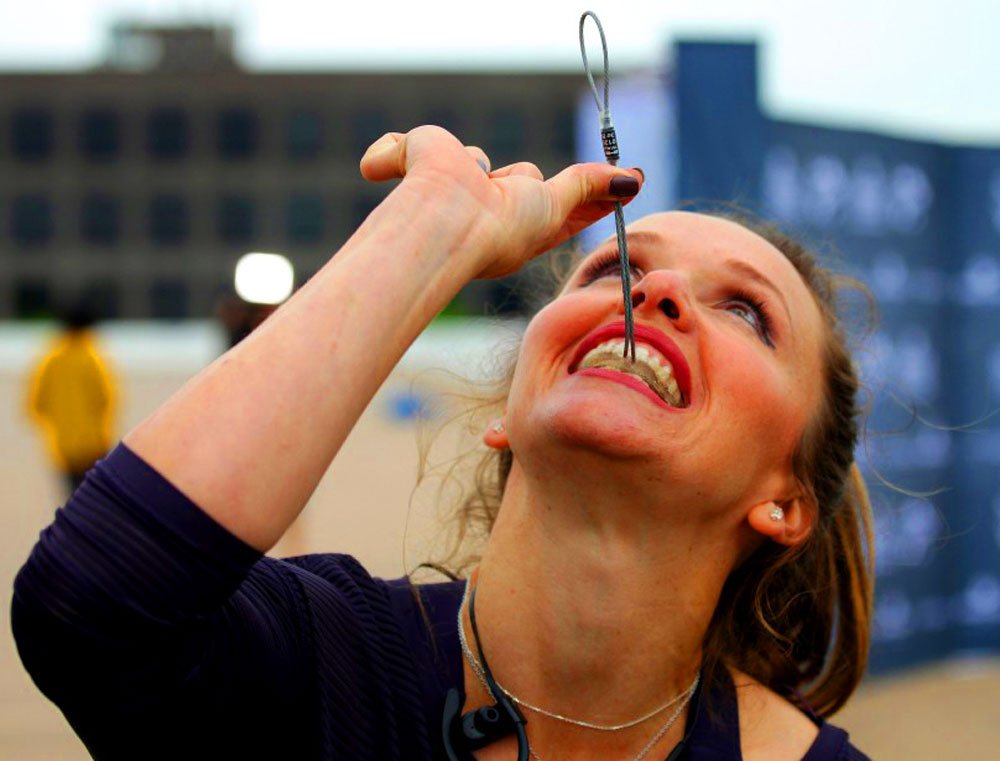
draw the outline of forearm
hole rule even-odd
[[[128,445],[217,521],[251,546],[263,550],[273,545],[298,514],[368,402],[417,335],[472,277],[495,277],[514,272],[530,258],[562,242],[608,212],[623,192],[612,193],[611,177],[625,175],[631,196],[639,190],[639,179],[628,171],[602,164],[576,165],[545,181],[534,165],[516,164],[487,174],[488,161],[479,149],[467,148],[439,127],[419,127],[406,134],[389,133],[374,144],[361,160],[361,173],[372,182],[406,177],[327,266],[244,342],[204,370],[126,438]]]
[[[403,182],[317,275],[249,337],[199,374],[125,438],[127,444],[224,527],[252,546],[264,551],[274,544],[299,513],[367,404],[411,343],[477,270],[473,252],[461,251],[467,231],[447,218],[448,200],[422,197],[420,184]]]

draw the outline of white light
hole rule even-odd
[[[234,284],[237,293],[244,301],[261,304],[280,304],[289,297],[293,290],[294,272],[291,262],[284,256],[277,254],[255,252],[246,254],[240,258],[236,266]]]

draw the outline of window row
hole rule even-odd
[[[148,112],[142,122],[145,152],[155,160],[180,160],[191,154],[193,129],[191,115],[185,110],[175,107],[159,107]],[[75,127],[76,148],[82,156],[95,161],[109,161],[118,158],[123,148],[123,119],[115,109],[96,107],[80,112]],[[47,159],[54,153],[56,146],[56,126],[54,114],[46,108],[26,108],[14,112],[11,116],[9,138],[11,153],[20,160],[35,161]],[[214,129],[215,150],[222,159],[249,159],[258,154],[261,141],[260,119],[256,112],[249,108],[235,107],[219,111],[215,118]],[[283,140],[286,153],[293,158],[309,158],[318,155],[323,147],[323,123],[320,113],[307,110],[296,110],[285,117]]]
[[[94,194],[82,198],[76,210],[59,209],[70,218],[60,222],[60,228],[75,225],[80,240],[86,244],[111,247],[122,242],[125,217],[122,200],[112,195]],[[159,194],[151,197],[145,205],[145,233],[152,242],[159,245],[177,245],[187,243],[193,236],[193,215],[202,208],[201,204],[194,206],[189,199],[177,194]],[[289,242],[297,244],[318,243],[338,232],[330,224],[331,214],[323,195],[314,191],[292,192],[285,200],[281,211],[284,234]],[[57,225],[55,204],[45,195],[20,195],[11,200],[8,212],[9,237],[17,246],[24,248],[46,246],[54,240]],[[231,194],[220,196],[214,204],[214,234],[223,244],[248,245],[260,236],[259,221],[263,215],[270,215],[270,205],[260,204],[250,196]],[[352,229],[358,226],[380,200],[373,196],[357,196],[352,203]]]
[[[145,288],[146,315],[155,319],[183,319],[191,317],[209,317],[211,314],[193,314],[191,304],[191,287],[189,283],[177,278],[164,277],[152,280]],[[12,304],[14,318],[48,318],[54,316],[57,306],[57,295],[50,282],[37,279],[26,279],[14,284]],[[84,285],[78,295],[79,302],[87,304],[99,319],[116,319],[123,316],[123,284],[108,280],[99,280]]]
[[[569,160],[574,152],[574,112],[568,108],[555,111],[539,125],[518,108],[497,108],[490,114],[485,125],[484,147],[490,151],[497,166],[523,158],[527,136],[533,128],[548,130],[550,149],[561,158]],[[189,157],[193,150],[193,117],[181,107],[164,106],[152,109],[142,118],[143,146],[149,157],[157,161],[178,161]],[[256,157],[263,149],[261,115],[249,107],[231,107],[219,111],[214,118],[214,150],[223,160],[247,160]],[[123,151],[123,116],[113,108],[93,107],[79,113],[75,126],[76,148],[82,156],[97,163],[116,160]],[[41,107],[16,109],[10,117],[9,146],[12,155],[23,161],[40,161],[50,158],[56,150],[56,118],[51,110]],[[305,108],[285,113],[281,128],[282,149],[290,159],[309,159],[320,155],[326,146],[326,126],[323,115],[317,111]],[[397,125],[391,125],[389,115],[379,110],[363,109],[352,113],[343,125],[349,133],[353,156],[360,156],[374,140]],[[460,135],[464,128],[457,113],[450,110],[435,109],[425,115],[427,122],[441,125]]]

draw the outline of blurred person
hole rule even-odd
[[[588,254],[553,300],[532,318],[484,439],[484,462],[462,514],[488,531],[485,547],[465,579],[433,584],[376,579],[347,554],[319,554],[281,560],[262,556],[292,524],[378,387],[422,330],[470,279],[502,277],[574,235],[640,190],[642,172],[598,164],[574,165],[546,181],[534,165],[522,162],[490,172],[488,156],[436,127],[382,137],[363,157],[360,170],[369,181],[402,180],[329,263],[263,324],[136,427],[96,469],[42,536],[15,582],[13,625],[21,657],[40,689],[60,707],[95,758],[476,759],[715,759],[845,761],[865,758],[827,718],[849,698],[865,670],[871,609],[871,547],[867,494],[854,463],[857,379],[833,310],[836,280],[799,245],[776,231],[705,215],[675,212],[652,215],[629,225],[638,359],[623,359],[624,311],[614,239]]]
[[[215,314],[225,333],[230,349],[241,341],[262,323],[278,306],[271,304],[256,304],[245,301],[235,294],[229,294],[219,299],[216,305]]]
[[[87,306],[80,304],[62,310],[60,318],[62,329],[30,376],[27,406],[30,417],[37,425],[44,438],[47,450],[53,464],[63,477],[71,493],[76,489],[95,462],[107,453],[112,442],[111,434],[117,396],[114,379],[97,345],[92,329],[96,321],[95,313]]]

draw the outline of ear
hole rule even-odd
[[[503,417],[490,421],[483,435],[483,440],[486,445],[491,448],[500,450],[509,448],[509,442]]]
[[[779,544],[789,547],[794,547],[807,539],[813,527],[815,516],[815,511],[810,502],[799,496],[779,502],[769,501],[756,504],[750,510],[747,516],[747,520],[751,528],[759,534]]]

